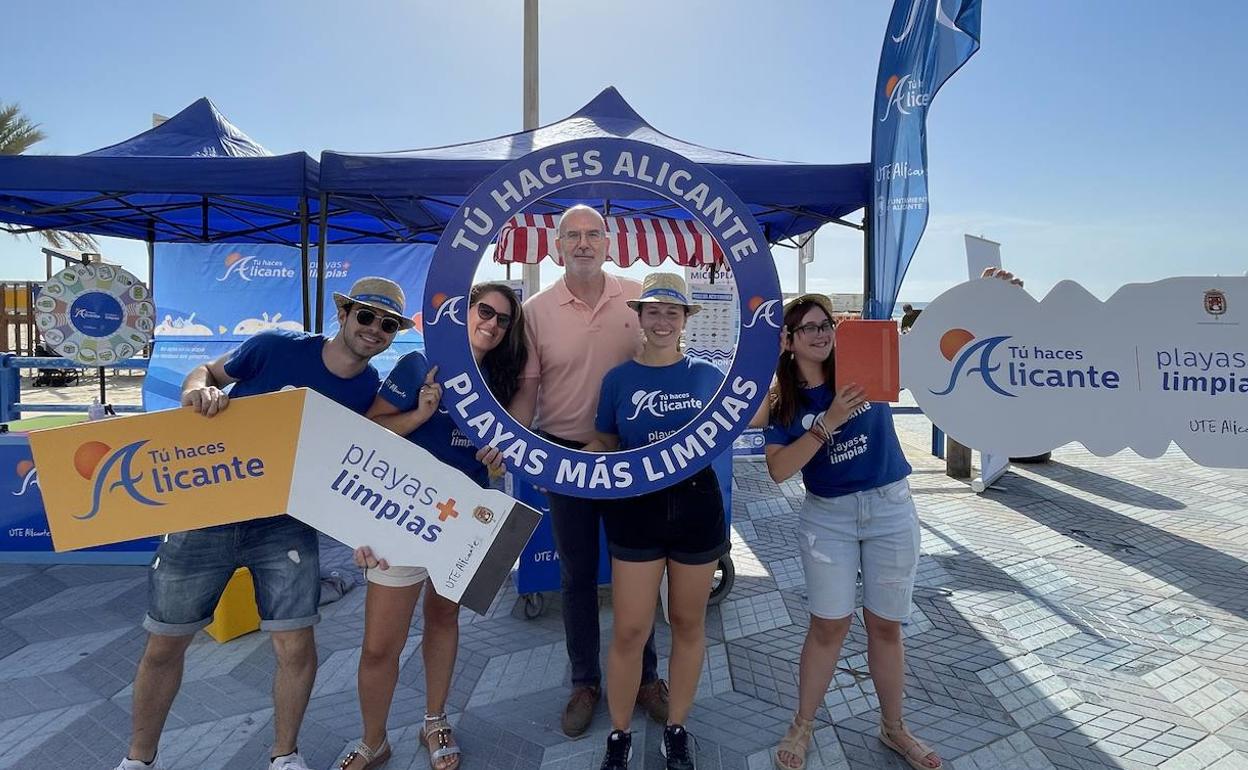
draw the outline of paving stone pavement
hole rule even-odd
[[[1073,445],[1057,451],[1047,465],[1019,465],[982,497],[943,475],[943,464],[926,454],[929,424],[919,416],[896,421],[915,471],[911,481],[923,524],[922,553],[912,616],[905,628],[908,655],[907,718],[914,731],[938,749],[952,770],[1138,768],[1248,768],[1248,473],[1199,468],[1175,450],[1150,461],[1128,452],[1100,459]],[[0,768],[112,768],[127,745],[132,676],[145,638],[137,624],[145,605],[145,568],[0,565]],[[801,566],[795,555],[794,512],[803,495],[799,480],[774,485],[759,462],[737,461],[732,517],[736,585],[723,603],[708,612],[707,662],[689,727],[698,740],[699,767],[709,770],[765,770],[795,705],[798,661],[807,622]],[[485,617],[463,613],[460,655],[449,705],[467,768],[596,768],[608,726],[604,703],[588,736],[568,741],[557,729],[569,680],[557,596],[549,595],[543,615],[527,621],[522,600],[508,584]],[[202,634],[190,649],[185,680],[166,727],[160,758],[167,768],[264,768],[272,729],[272,650],[265,636],[253,634],[221,646]],[[302,731],[301,749],[314,768],[331,768],[360,730],[354,681],[361,639],[364,591],[361,586],[322,611],[319,678]],[[865,635],[859,617],[844,647],[842,668],[822,704],[810,769],[905,768],[876,738],[878,701],[867,672]],[[424,706],[419,612],[403,660],[391,721],[394,770],[429,766],[415,738]],[[637,714],[633,768],[659,768],[661,730]],[[603,591],[603,639],[610,633],[609,591]],[[347,563],[341,548],[326,551],[326,560]],[[671,645],[666,626],[659,624],[660,651]]]

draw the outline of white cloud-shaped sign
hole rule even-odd
[[[1158,457],[1175,441],[1196,463],[1217,467],[1248,467],[1248,278],[1186,277],[1125,286],[1103,303],[1074,282],[1063,281],[1039,303],[1023,290],[999,280],[982,279],[964,283],[940,295],[924,311],[901,345],[901,379],[933,422],[961,443],[985,451],[1013,456],[1033,456],[1075,440],[1102,457],[1129,447],[1144,457]]]

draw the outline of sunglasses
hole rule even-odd
[[[478,315],[481,321],[488,321],[495,318],[499,328],[505,329],[509,327],[512,321],[512,315],[499,312],[491,306],[483,302],[479,302],[476,306]]]
[[[380,314],[368,308],[360,308],[355,312],[355,317],[358,323],[363,326],[372,326],[375,320],[380,317],[380,328],[383,333],[390,334],[395,334],[399,329],[400,325],[400,321],[393,317]]]

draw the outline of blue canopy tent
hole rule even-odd
[[[390,239],[401,233],[406,239],[435,242],[460,203],[472,189],[500,167],[536,149],[575,139],[606,137],[626,138],[662,146],[703,165],[725,181],[750,208],[772,242],[810,231],[866,206],[870,198],[870,164],[822,165],[771,160],[705,147],[666,135],[649,125],[612,86],[607,88],[570,117],[536,129],[475,142],[407,151],[357,154],[328,151],[321,154],[320,189],[331,201],[385,217],[387,230],[360,230],[355,237]],[[630,200],[637,191],[608,184],[596,184],[577,189],[578,200],[597,198],[610,201],[612,213],[682,217],[682,209],[666,200]]]
[[[700,163],[724,180],[750,208],[771,244],[812,231],[829,222],[864,230],[864,226],[846,221],[842,217],[869,204],[871,193],[870,164],[823,165],[775,161],[706,147],[674,138],[650,126],[624,99],[614,87],[608,87],[570,117],[539,128],[475,142],[407,151],[358,154],[328,151],[321,155],[320,178],[322,230],[331,242],[390,240],[436,242],[466,196],[481,182],[504,165],[536,149],[575,139],[607,137],[627,138],[664,147]],[[608,183],[595,183],[576,188],[576,199],[547,201],[529,213],[556,213],[574,202],[589,202],[616,216],[640,215],[688,218],[680,207],[665,199],[637,199],[637,189]]]
[[[315,198],[318,163],[303,152],[275,156],[235,126],[206,98],[201,98],[158,126],[116,144],[78,156],[0,156],[0,223],[0,228],[16,234],[54,229],[159,242],[271,243],[301,246],[306,265],[310,223],[308,203]],[[305,327],[310,326],[308,287],[304,285]]]
[[[0,156],[0,218],[14,231],[58,228],[99,235],[172,242],[242,241],[296,244],[300,241],[300,202],[315,190],[318,164],[304,152],[275,156],[229,122],[208,99],[202,97],[161,125],[119,143],[78,156]]]

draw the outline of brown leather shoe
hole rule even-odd
[[[601,696],[601,691],[599,687],[585,686],[578,686],[573,689],[562,715],[561,727],[566,736],[575,738],[585,733],[592,721],[594,710]]]
[[[669,695],[667,682],[660,678],[640,686],[637,697],[636,702],[647,714],[654,721],[661,724],[666,724],[669,711]]]

